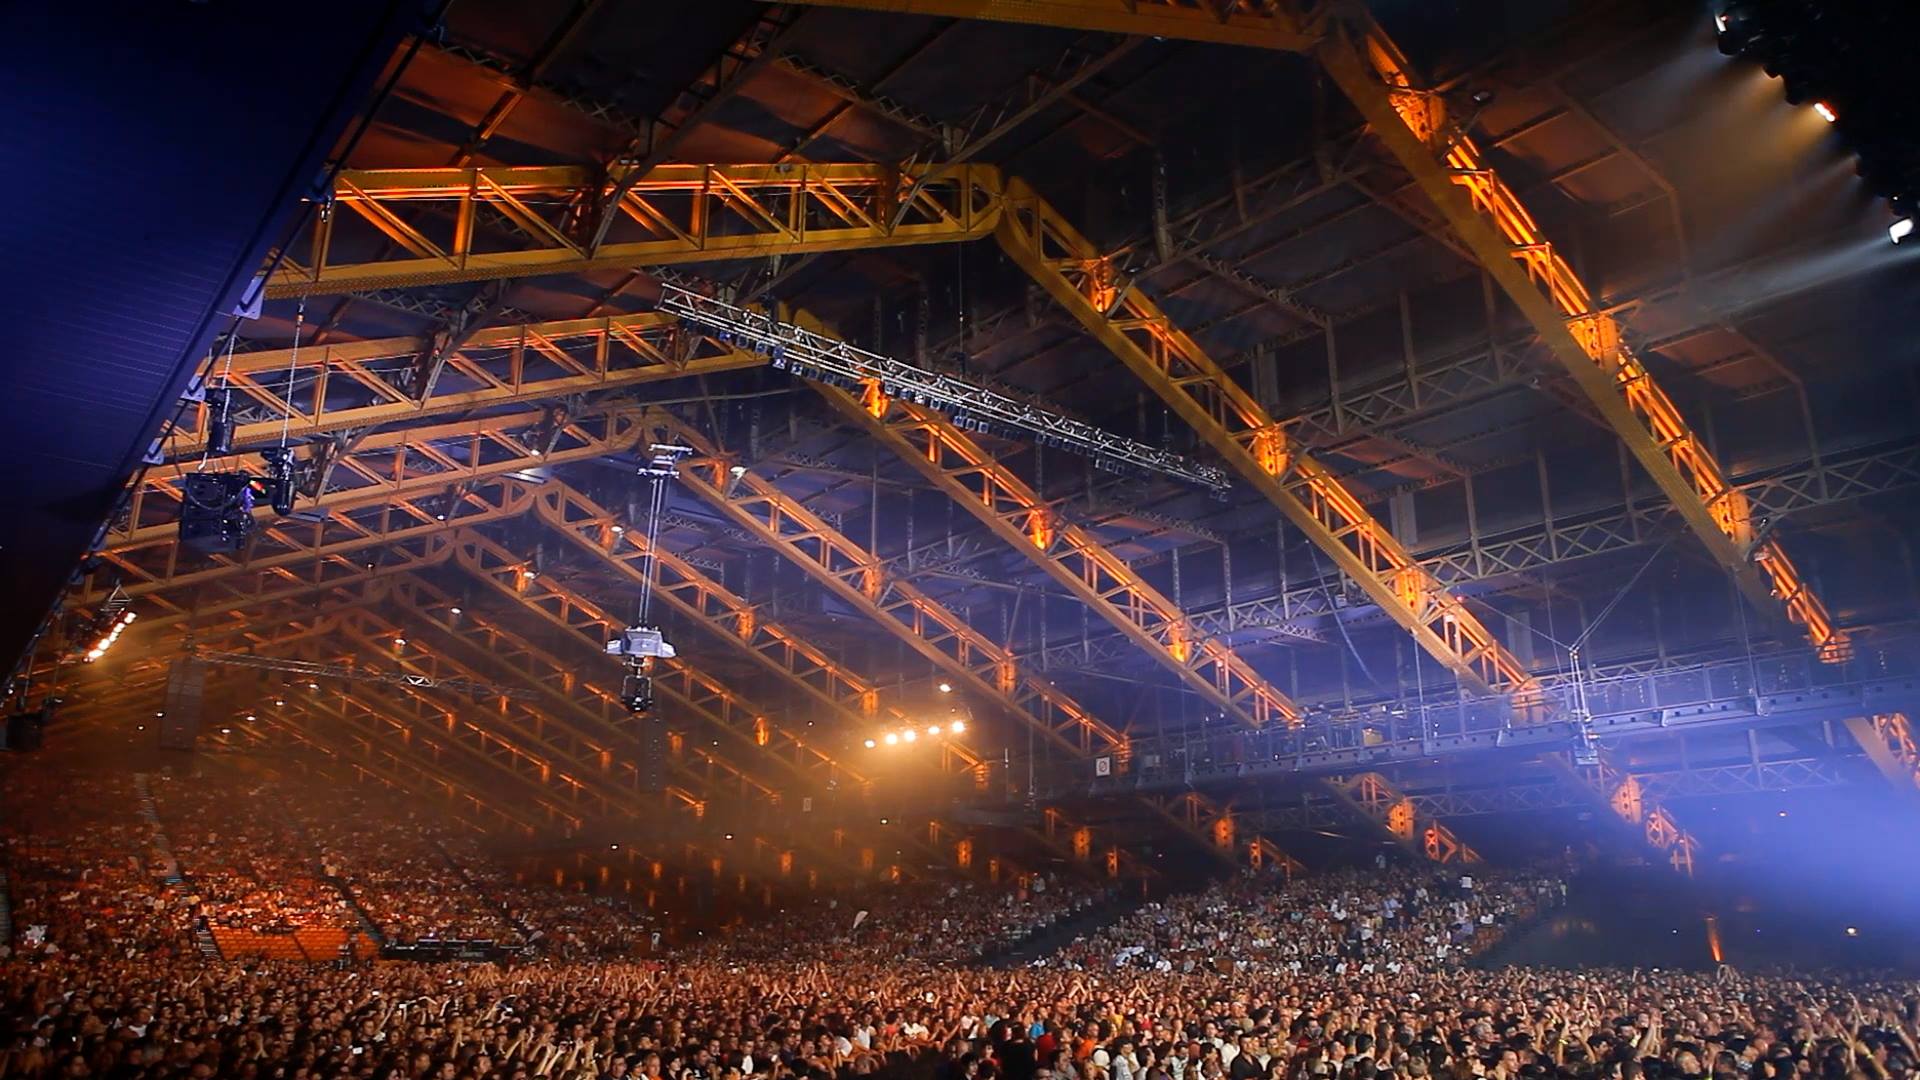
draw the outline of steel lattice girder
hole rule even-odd
[[[1429,652],[1474,688],[1526,691],[1532,682],[1523,665],[1403,547],[1330,470],[1308,455],[1274,419],[1148,297],[1119,278],[1116,266],[1021,180],[1009,183],[1007,207],[995,236],[1011,257],[1093,335],[1153,390]]]
[[[694,447],[696,455],[682,462],[680,484],[710,503],[758,540],[783,554],[854,608],[910,646],[983,699],[997,702],[1009,713],[1078,757],[1109,753],[1123,769],[1129,746],[1125,735],[1099,719],[1063,691],[1019,665],[1012,654],[907,581],[890,574],[885,563],[770,482],[748,471],[734,477],[731,460],[720,457],[700,433],[662,411],[649,416],[647,426],[658,440]],[[1093,831],[1069,820],[1059,811],[1050,809],[1045,820],[1047,836],[1069,835],[1073,856],[1083,861],[1091,856]],[[1131,858],[1117,845],[1108,845],[1115,871]],[[1152,869],[1135,862],[1128,868],[1144,874]]]
[[[659,265],[975,239],[991,230],[1000,212],[1000,174],[993,167],[972,165],[913,167],[863,164],[658,165],[633,182],[625,165],[601,171],[583,166],[346,170],[337,175],[331,197],[314,218],[314,230],[268,280],[267,296],[273,298]],[[581,211],[624,187],[626,193],[607,211],[617,226],[597,248],[572,225]],[[491,245],[477,224],[482,208],[503,217],[535,246],[519,250]],[[349,247],[373,250],[381,243],[394,244],[406,257],[355,261],[342,255]],[[432,222],[406,220],[401,211],[417,204],[453,211]],[[340,226],[345,219],[371,226],[358,236]]]
[[[1277,868],[1290,877],[1305,870],[1303,866],[1263,836],[1256,834],[1244,841],[1240,834],[1241,818],[1231,802],[1219,803],[1193,790],[1176,795],[1142,795],[1142,800],[1150,804],[1163,819],[1175,824],[1191,835],[1201,838],[1227,862],[1237,865],[1250,865],[1255,868]]]
[[[376,593],[394,576],[447,563],[453,551],[452,538],[444,532],[425,536],[422,543],[400,545],[385,552],[383,561],[371,568],[361,566],[354,572],[319,583],[301,582],[289,585],[266,575],[252,580],[250,589],[228,580],[218,583],[219,595],[213,598],[195,596],[192,606],[140,619],[134,632],[140,638],[152,631],[185,623],[193,624],[193,633],[206,633],[219,629],[224,622],[243,627],[258,621],[249,609],[282,602],[290,608],[318,609],[331,602],[357,602]]]
[[[631,760],[616,753],[616,748],[632,749],[632,737],[617,730],[602,729],[584,709],[571,709],[567,720],[519,699],[498,695],[476,700],[454,692],[407,686],[395,688],[434,707],[459,708],[468,716],[484,715],[500,723],[488,726],[488,737],[503,739],[541,765],[544,779],[558,783],[576,803],[592,798],[600,817],[641,816],[664,807],[702,817],[706,800],[696,793],[669,784],[660,792],[648,792]],[[427,651],[405,636],[408,628],[394,620],[361,612],[350,617],[342,637],[367,650],[361,666],[368,670],[387,669],[425,677],[434,684],[457,678],[482,683],[488,676],[440,650]],[[389,648],[387,642],[406,642]]]
[[[533,507],[532,487],[505,477],[486,477],[450,486],[446,496],[413,495],[378,504],[334,509],[324,519],[312,522],[288,520],[254,530],[247,549],[238,560],[225,556],[204,556],[207,565],[196,568],[181,565],[192,555],[183,550],[176,537],[107,552],[105,557],[122,571],[124,592],[131,597],[152,597],[164,604],[172,603],[158,595],[180,588],[245,577],[247,589],[264,589],[263,581],[305,586],[320,585],[358,575],[383,564],[385,555],[368,549],[388,547],[415,554],[398,557],[420,560],[431,537],[465,525],[519,516]],[[81,592],[74,602],[85,605],[103,601],[110,590],[97,584]]]
[[[913,726],[913,720],[895,706],[881,702],[878,686],[835,661],[801,634],[761,616],[758,609],[662,546],[650,546],[640,530],[621,526],[614,514],[565,484],[549,483],[536,492],[536,514],[551,527],[637,584],[645,580],[649,564],[655,576],[654,593],[688,618],[712,628],[777,677],[789,682],[840,714],[856,730],[873,723],[884,711],[896,725]],[[986,780],[985,762],[958,741],[942,740],[942,754],[963,760],[980,784]]]
[[[709,726],[738,736],[742,720],[751,725],[751,739],[770,754],[782,759],[795,771],[806,775],[815,789],[827,787],[843,776],[864,787],[870,782],[825,753],[817,744],[766,719],[769,714],[754,708],[704,672],[677,660],[656,664],[654,690],[679,707],[705,720]],[[474,532],[460,537],[458,558],[462,566],[482,581],[569,632],[585,634],[598,647],[626,625],[609,617],[594,603],[546,577],[529,573],[527,562]],[[929,832],[937,835],[943,826],[929,821]],[[818,775],[824,766],[827,776]]]
[[[437,794],[452,817],[484,833],[503,825],[530,837],[537,827],[481,796],[465,781],[437,767],[422,763],[418,754],[394,751],[364,736],[356,736],[337,723],[326,722],[329,718],[316,719],[306,711],[305,703],[296,702],[287,710],[308,720],[307,725],[293,723],[292,718],[271,716],[256,721],[338,761],[357,773],[371,777],[388,786],[424,799]]]
[[[865,789],[871,780],[837,760],[815,741],[777,722],[771,713],[744,699],[700,668],[674,659],[657,662],[653,674],[656,690],[683,708],[710,721],[711,726],[752,742],[813,788],[823,789],[844,780]],[[547,576],[528,576],[526,560],[476,533],[464,532],[458,538],[458,561],[470,574],[565,631],[576,633],[597,650],[626,626],[593,601]]]
[[[298,463],[314,488],[296,502],[299,513],[308,514],[447,490],[450,486],[499,474],[609,456],[631,450],[637,436],[637,408],[619,406],[573,417],[557,408],[375,433],[356,438],[316,443]],[[127,518],[108,533],[106,550],[138,548],[171,538],[177,531],[184,474],[177,465],[174,470],[148,469],[135,490]],[[264,463],[254,454],[206,460],[206,470],[265,475]],[[253,508],[256,524],[271,523],[276,515],[264,503]]]
[[[406,618],[410,643],[422,635],[442,653],[454,651],[485,660],[541,693],[558,718],[561,713],[608,744],[600,750],[600,768],[618,770],[629,777],[623,782],[637,787],[634,760],[614,757],[616,743],[632,755],[645,752],[634,740],[632,714],[618,700],[617,694],[584,681],[570,665],[544,652],[505,627],[471,611],[452,616],[453,599],[417,578],[400,583],[395,598]],[[735,794],[770,810],[782,806],[783,794],[718,756],[690,748],[730,782]],[[672,754],[668,763],[685,779],[706,791],[715,777],[701,776]],[[705,794],[699,796],[702,804],[713,801]]]
[[[1077,29],[1143,37],[1193,40],[1289,51],[1308,51],[1318,38],[1317,21],[1299,16],[1294,5],[1283,0],[1225,0],[1219,3],[1188,3],[1181,0],[798,0],[805,4],[900,14],[993,21]]]
[[[451,616],[452,600],[417,578],[401,584],[396,597],[407,620],[409,643],[419,640],[424,628],[427,641],[443,655],[451,650],[485,659],[540,691],[552,719],[593,739],[605,740],[594,759],[602,774],[618,774],[623,788],[646,789],[636,761],[647,750],[634,738],[632,714],[618,702],[616,695],[578,679],[571,667],[527,642],[518,635],[474,612]],[[753,834],[756,828],[777,817],[784,802],[780,793],[709,750],[679,738],[665,762],[674,775],[691,786],[690,794],[681,792],[681,797],[695,799],[696,818],[710,818],[716,790],[721,788],[762,810],[741,820],[738,827],[755,847],[791,852],[793,848]],[[685,757],[696,757],[708,766],[704,774],[687,763]]]
[[[837,387],[815,387],[838,411],[895,452],[1017,550],[1022,553],[1214,705],[1248,726],[1259,727],[1273,720],[1296,723],[1300,713],[1293,703],[1223,644],[1196,633],[1184,613],[1090,535],[1054,514],[1045,500],[969,436],[933,410],[869,392],[867,405]]]
[[[440,373],[423,394],[414,368],[437,345],[433,337],[397,337],[241,353],[220,362],[206,401],[194,404],[159,450],[171,460],[183,462],[206,452],[210,410],[226,397],[221,382],[233,390],[234,445],[245,447],[279,442],[283,429],[291,440],[484,407],[636,387],[659,381],[766,365],[766,358],[683,328],[668,315],[649,313],[528,323],[479,329],[447,355]]]
[[[1603,755],[1598,765],[1584,766],[1576,764],[1568,753],[1543,754],[1539,759],[1571,783],[1587,790],[1593,798],[1600,800],[1651,849],[1664,857],[1670,867],[1684,876],[1693,876],[1700,850],[1699,842],[1677,823],[1661,802],[1648,792],[1635,775],[1616,766],[1610,755]]]
[[[1904,712],[1889,712],[1847,719],[1846,726],[1877,769],[1901,795],[1911,798],[1920,796],[1920,753],[1911,723]]]
[[[1714,457],[1626,343],[1614,315],[1597,308],[1592,295],[1466,132],[1450,121],[1440,94],[1422,90],[1398,47],[1361,12],[1350,23],[1337,23],[1315,51],[1322,65],[1487,271],[1529,320],[1547,348],[1658,484],[1721,567],[1733,575],[1756,610],[1772,613],[1780,604],[1822,653],[1839,660],[1847,654],[1847,641],[1780,546],[1755,522],[1751,506],[1727,480]]]
[[[884,710],[899,725],[916,726],[896,705],[880,702],[877,685],[837,663],[794,632],[761,616],[756,608],[661,547],[649,549],[644,538],[629,530],[617,531],[614,516],[575,490],[549,487],[541,492],[537,512],[548,524],[637,582],[645,579],[639,563],[650,563],[656,575],[655,594],[673,603],[685,615],[708,626],[783,679],[829,705],[859,728]],[[949,737],[941,742],[941,765],[949,771],[967,773],[977,788],[990,782],[987,763],[963,744]]]
[[[1377,772],[1365,772],[1353,776],[1327,778],[1321,783],[1338,802],[1382,830],[1387,836],[1407,849],[1439,863],[1458,861],[1471,864],[1481,862],[1481,856],[1438,820],[1431,817],[1422,822],[1415,801],[1400,790],[1385,776]]]

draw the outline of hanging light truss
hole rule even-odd
[[[971,382],[868,351],[840,339],[668,283],[664,287],[658,310],[675,314],[699,332],[736,347],[767,354],[773,367],[800,377],[849,389],[862,388],[865,401],[903,399],[945,414],[962,430],[1013,438],[1029,438],[1044,446],[1082,455],[1106,470],[1160,473],[1225,495],[1232,483],[1226,470],[1112,433],[1044,406]]]

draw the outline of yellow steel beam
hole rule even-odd
[[[117,569],[125,594],[181,608],[164,595],[175,589],[245,579],[251,588],[313,586],[357,576],[384,563],[384,552],[370,559],[369,550],[383,547],[418,554],[431,536],[466,525],[518,516],[533,506],[530,486],[503,476],[483,478],[450,486],[445,497],[409,496],[386,503],[333,509],[323,520],[308,522],[290,520],[255,529],[247,549],[238,557],[196,554],[171,537],[106,552],[105,559]],[[76,595],[75,602],[86,606],[104,600],[111,590],[106,574],[95,573],[94,583]]]
[[[308,470],[316,487],[324,481],[326,489],[296,499],[295,509],[305,515],[447,490],[450,486],[495,475],[609,456],[635,448],[638,408],[615,406],[571,416],[560,410],[522,412],[374,433],[350,442],[317,444],[295,460]],[[130,550],[170,539],[177,533],[185,478],[203,465],[147,469],[135,490],[127,517],[107,533],[106,550]],[[237,454],[205,461],[205,470],[265,475],[264,464],[257,454]],[[275,520],[272,508],[261,504],[252,511],[257,524]]]
[[[1161,818],[1206,845],[1221,861],[1230,865],[1280,871],[1289,877],[1304,871],[1304,867],[1264,837],[1257,834],[1243,836],[1231,802],[1221,805],[1193,790],[1176,795],[1147,795],[1142,797]]]
[[[1851,718],[1846,722],[1849,731],[1876,767],[1901,796],[1911,798],[1920,797],[1920,752],[1911,723],[1904,713],[1896,712]]]
[[[1761,612],[1785,612],[1826,659],[1836,661],[1850,655],[1849,643],[1777,541],[1756,526],[1750,504],[1725,475],[1707,447],[1623,339],[1622,328],[1549,241],[1512,189],[1500,178],[1472,137],[1449,117],[1442,95],[1423,88],[1395,43],[1358,8],[1336,21],[1315,52],[1330,77],[1354,103],[1369,126],[1443,215],[1455,233],[1522,312],[1551,353],[1657,483],[1718,564],[1735,577],[1748,600]]]
[[[996,237],[1011,257],[1277,508],[1427,650],[1475,690],[1531,690],[1532,678],[1482,623],[1406,550],[1329,469],[1316,460],[1151,299],[1119,277],[1117,267],[1023,181],[1012,180]]]
[[[859,791],[872,782],[856,769],[846,766],[803,729],[794,729],[780,722],[777,714],[754,705],[712,677],[703,667],[678,660],[662,660],[654,668],[655,689],[673,703],[709,721],[710,726],[750,740],[815,790],[845,783]],[[548,576],[529,575],[526,560],[477,533],[463,532],[458,539],[458,563],[475,577],[564,631],[579,634],[596,647],[614,638],[627,624],[606,612],[598,603]]]
[[[1388,837],[1408,850],[1439,863],[1479,863],[1482,857],[1437,819],[1420,820],[1413,800],[1400,791],[1388,778],[1376,771],[1348,777],[1332,777],[1323,782],[1324,787],[1352,812],[1375,825]]]
[[[452,615],[453,599],[419,579],[403,582],[396,596],[414,642],[425,628],[427,642],[444,651],[456,650],[485,658],[523,684],[539,690],[557,719],[588,730],[626,748],[626,756],[602,765],[631,776],[631,783],[638,785],[637,760],[647,749],[633,741],[634,718],[615,692],[581,678],[572,665],[544,651],[502,624],[463,608],[458,616]],[[666,767],[701,796],[701,817],[712,817],[746,804],[754,811],[736,823],[754,849],[793,853],[793,846],[755,834],[773,823],[797,824],[791,812],[792,800],[705,745],[679,736],[672,737]],[[749,748],[756,747],[752,734],[731,727],[721,729]],[[735,795],[723,805],[715,805],[719,794]],[[808,845],[812,839],[803,828],[799,842]],[[704,770],[689,762],[696,759]]]
[[[1201,41],[1289,51],[1310,50],[1319,36],[1315,20],[1297,15],[1295,5],[1284,0],[1077,0],[796,0],[805,4],[897,14],[907,14],[1068,28],[1136,36]]]
[[[647,313],[480,328],[450,353],[424,399],[404,373],[437,343],[430,337],[396,337],[240,353],[218,365],[209,399],[190,408],[161,450],[173,461],[194,463],[206,452],[210,410],[226,399],[221,380],[232,390],[234,411],[241,416],[233,438],[239,448],[279,443],[284,429],[291,440],[473,409],[635,387],[649,383],[765,365],[766,359],[680,326],[671,316]]]
[[[1010,650],[996,643],[909,582],[893,576],[880,559],[763,477],[747,471],[735,477],[732,461],[720,455],[700,433],[664,411],[654,411],[645,423],[658,440],[693,447],[697,454],[682,462],[680,483],[771,548],[783,554],[851,606],[913,648],[980,699],[992,701],[1061,748],[1083,758],[1106,753],[1123,769],[1128,756],[1128,738],[1039,674],[1023,667]],[[1069,836],[1072,855],[1085,862],[1091,855],[1093,831],[1050,809],[1045,822],[1048,837]],[[1114,869],[1148,874],[1152,869],[1134,860],[1116,843],[1106,844]]]
[[[878,686],[834,660],[801,634],[761,615],[757,608],[664,547],[650,545],[640,529],[623,527],[617,516],[577,490],[556,482],[541,486],[535,496],[535,512],[548,525],[638,585],[646,579],[650,565],[655,575],[654,595],[691,620],[710,627],[769,672],[840,714],[852,730],[888,722],[898,726],[919,726],[894,704],[882,702]],[[942,738],[941,755],[961,761],[974,776],[976,785],[986,783],[986,763],[960,739]]]
[[[1637,778],[1615,764],[1609,755],[1603,755],[1597,766],[1578,766],[1567,753],[1544,754],[1540,759],[1564,779],[1573,783],[1603,804],[1676,872],[1688,878],[1693,876],[1702,852],[1699,841],[1677,823],[1669,811],[1645,791]]]
[[[1227,646],[1200,633],[1177,607],[1122,560],[1077,526],[1060,519],[1038,493],[940,413],[908,402],[888,399],[872,386],[861,399],[834,386],[814,386],[846,418],[888,447],[992,530],[1215,706],[1250,728],[1271,722],[1298,723],[1300,713],[1290,700]]]
[[[865,788],[871,781],[831,757],[817,742],[771,720],[767,712],[752,709],[734,693],[691,664],[676,660],[655,664],[655,691],[667,700],[729,734],[738,733],[742,719],[751,724],[752,740],[800,770],[813,765],[811,777],[815,784],[835,782],[840,775]],[[533,572],[527,562],[477,533],[462,534],[458,558],[462,565],[477,577],[567,630],[588,633],[601,644],[626,625],[607,616],[595,603],[546,576]],[[718,634],[765,662],[777,654],[795,655],[763,643],[757,648],[737,637],[740,611],[751,613],[752,608],[702,577],[695,586],[711,590],[711,601],[721,605],[738,604],[727,626],[708,622]],[[768,667],[789,683],[817,695],[821,691],[802,673],[811,661],[803,659],[797,668]],[[952,831],[935,820],[927,821],[928,833],[935,838]],[[682,607],[682,614],[697,621],[706,618],[698,607]],[[768,632],[777,647],[786,632],[775,625]],[[862,862],[873,864],[872,846]],[[818,776],[820,764],[828,769],[826,778]],[[671,556],[662,550],[662,565]],[[836,848],[844,838],[835,835]],[[968,770],[976,765],[961,761]]]
[[[780,255],[965,240],[987,235],[999,214],[1000,175],[992,166],[901,166],[862,164],[658,165],[634,180],[623,165],[601,171],[583,166],[346,170],[337,175],[330,200],[314,218],[313,230],[268,279],[267,296],[285,297]],[[573,226],[579,206],[592,206],[622,190],[606,240],[596,247]],[[510,241],[491,240],[482,213],[510,222]],[[418,205],[445,211],[436,217],[405,213]],[[377,258],[385,250],[398,250],[400,258]]]

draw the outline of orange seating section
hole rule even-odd
[[[228,959],[255,958],[309,962],[328,962],[341,958],[343,945],[352,953],[354,945],[350,931],[336,927],[311,927],[298,929],[292,933],[262,933],[247,929],[215,926],[210,928],[222,955]]]

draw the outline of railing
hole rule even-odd
[[[1165,734],[1133,732],[1130,757],[1099,762],[1014,758],[1004,765],[1010,783],[1038,798],[1162,789],[1263,773],[1347,771],[1367,762],[1478,752],[1502,746],[1536,746],[1545,751],[1569,740],[1583,713],[1602,739],[1690,724],[1741,723],[1800,715],[1796,707],[1839,709],[1883,695],[1920,695],[1920,634],[1861,639],[1851,660],[1824,664],[1805,646],[1736,657],[1637,660],[1589,670],[1581,680],[1570,672],[1541,676],[1539,696],[1519,701],[1512,696],[1402,698],[1353,707],[1305,707],[1302,727],[1253,730],[1216,720]]]

